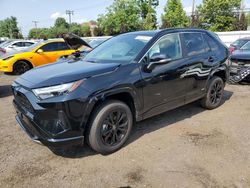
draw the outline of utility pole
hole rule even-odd
[[[195,18],[195,0],[193,0],[192,3],[192,11],[191,20],[192,18],[191,23],[192,28],[194,26]]]
[[[240,8],[239,19],[240,20],[243,13],[244,7],[244,0],[241,0]]]
[[[66,10],[66,15],[70,16],[69,17],[69,24],[71,24],[71,15],[75,14],[74,13],[74,11],[70,10]]]
[[[36,29],[37,29],[37,25],[38,21],[32,21],[34,24]]]
[[[36,38],[38,38],[38,34],[37,25],[38,21],[31,21],[34,23],[36,31]]]

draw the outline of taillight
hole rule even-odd
[[[236,48],[231,46],[230,45],[229,49],[228,49],[230,54],[234,53],[232,52],[235,51]]]

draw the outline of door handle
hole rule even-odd
[[[214,59],[211,55],[208,59],[208,62],[214,62]]]

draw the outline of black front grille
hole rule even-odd
[[[26,97],[26,96],[19,92],[17,92],[15,96],[16,101],[22,106],[20,107],[22,107],[26,110],[32,113],[34,112],[32,105],[30,103]]]

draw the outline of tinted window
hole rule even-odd
[[[12,46],[17,47],[22,47],[23,46],[22,42],[18,42],[13,44],[12,45]]]
[[[209,50],[208,44],[204,42],[203,38],[201,33],[184,33],[184,43],[186,47],[188,57],[189,56],[201,54]]]
[[[171,34],[167,35],[162,38],[153,46],[149,52],[149,58],[151,58],[154,56],[160,55],[164,55],[167,58],[171,58],[172,60],[181,58],[182,57],[181,46],[179,35],[180,34]]]
[[[245,50],[250,50],[250,41],[247,42],[247,43],[243,45],[240,49]]]
[[[67,44],[63,42],[59,42],[58,45],[58,50],[68,50],[69,48]]]
[[[205,39],[209,45],[210,49],[213,51],[218,51],[219,50],[219,46],[217,42],[211,37],[206,34],[203,35]]]
[[[35,43],[29,42],[25,42],[24,41],[23,46],[27,47],[33,45]]]

